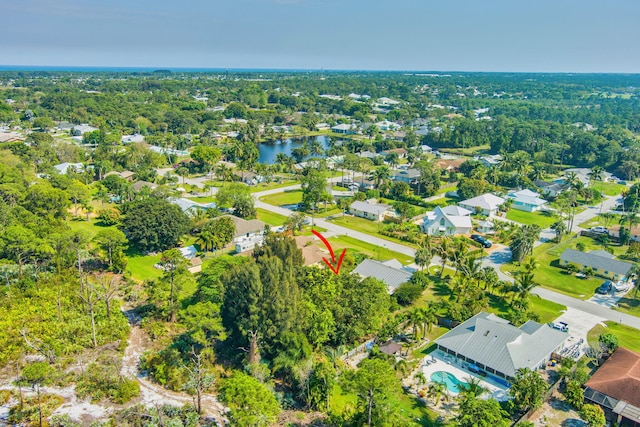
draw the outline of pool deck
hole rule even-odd
[[[452,356],[444,353],[440,350],[436,350],[422,359],[423,366],[422,369],[425,377],[430,382],[431,374],[435,372],[442,371],[448,372],[454,375],[459,381],[468,382],[468,378],[475,378],[480,381],[480,385],[489,391],[481,397],[486,398],[493,397],[497,400],[507,400],[508,396],[506,392],[508,388],[491,380],[473,373],[467,370],[462,368],[460,361]],[[432,356],[437,361],[434,363],[424,364],[425,361],[431,360]],[[458,394],[454,392],[450,391],[448,393],[453,396]]]

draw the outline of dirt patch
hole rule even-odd
[[[588,425],[583,421],[582,421],[577,411],[562,398],[560,394],[556,392],[552,396],[534,415],[530,420],[537,427],[553,426],[574,427],[585,427]]]

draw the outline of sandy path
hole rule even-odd
[[[127,347],[124,353],[121,374],[129,378],[134,378],[140,383],[140,402],[148,406],[167,404],[177,406],[181,406],[185,404],[193,403],[193,398],[185,393],[179,393],[168,390],[159,385],[152,382],[139,370],[138,365],[141,356],[145,349],[144,343],[146,339],[146,335],[140,326],[140,318],[131,310],[123,312],[129,321],[131,329]],[[215,420],[216,424],[221,426],[227,424],[227,420],[225,416],[227,409],[219,402],[215,396],[206,393],[202,398],[203,416],[208,417]]]

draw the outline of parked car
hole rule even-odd
[[[607,233],[608,231],[608,229],[606,227],[602,226],[595,226],[590,229],[591,232],[596,233]]]
[[[596,293],[600,294],[605,295],[610,293],[613,285],[611,281],[606,281],[600,285],[596,290]]]
[[[490,248],[492,245],[492,243],[481,235],[474,234],[470,236],[471,239],[479,243],[485,248]]]
[[[568,332],[569,328],[568,329],[568,324],[564,322],[556,322],[551,326],[555,329],[559,330],[563,332]]]

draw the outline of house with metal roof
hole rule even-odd
[[[617,260],[610,254],[605,254],[600,251],[583,252],[567,248],[560,256],[560,264],[564,266],[574,264],[581,268],[591,268],[597,275],[615,280],[625,280],[629,272],[634,265],[628,262]]]
[[[53,168],[63,175],[67,174],[69,171],[73,171],[79,173],[83,171],[84,171],[84,164],[82,163],[75,163],[63,162],[65,163],[58,164],[53,166]]]
[[[355,216],[371,220],[378,221],[383,221],[385,214],[390,213],[391,209],[390,205],[374,203],[370,203],[370,201],[356,201],[351,204],[349,208],[349,212]]]
[[[533,212],[538,211],[547,204],[547,200],[541,198],[539,193],[534,192],[528,189],[522,190],[509,192],[507,196],[509,199],[513,200],[512,207],[515,209],[524,211],[529,212]]]
[[[408,184],[417,184],[421,176],[420,170],[413,168],[410,169],[402,170],[394,172],[392,176],[392,180],[396,181],[400,181],[404,182]]]
[[[331,126],[331,130],[335,133],[346,134],[354,134],[355,132],[355,127],[349,124],[339,124],[332,127]]]
[[[473,370],[486,372],[489,377],[503,383],[505,379],[509,380],[515,376],[518,369],[527,368],[534,370],[543,367],[550,358],[552,353],[560,350],[569,336],[568,332],[563,332],[553,328],[547,324],[541,324],[530,320],[518,328],[510,324],[507,320],[485,312],[480,312],[439,338],[435,342],[440,350],[458,358],[464,366]]]
[[[487,193],[482,195],[469,199],[459,202],[458,205],[473,212],[480,211],[483,215],[487,216],[491,216],[496,214],[502,204],[506,201],[502,198],[490,193]]]
[[[640,424],[640,354],[624,348],[619,347],[602,365],[585,384],[584,397],[587,402],[598,404],[604,410],[606,419],[610,425],[633,426]]]
[[[391,260],[384,262],[377,261],[369,259],[364,259],[352,272],[358,274],[363,278],[372,277],[377,279],[385,283],[390,294],[391,294],[403,283],[408,282],[413,274],[413,272],[403,266],[396,260]]]
[[[472,223],[470,215],[471,211],[461,207],[455,206],[449,206],[442,208],[438,206],[432,211],[427,213],[421,228],[423,232],[429,235],[444,236],[450,236],[460,234],[465,234],[470,232],[472,228]]]
[[[189,215],[193,215],[197,210],[207,210],[216,207],[216,203],[212,202],[210,203],[204,204],[185,198],[173,198],[169,199],[170,203],[177,205],[184,212]]]

